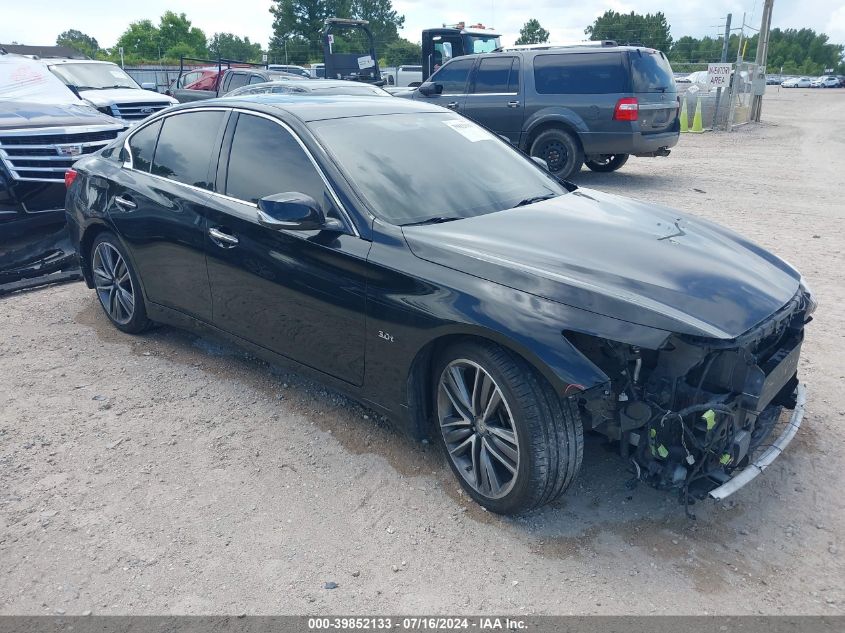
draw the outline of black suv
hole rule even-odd
[[[126,128],[125,124],[98,111],[78,98],[40,62],[14,55],[0,54],[0,294],[32,284],[29,280],[76,265],[76,255],[65,230],[65,171],[80,157],[93,153],[106,146]]]
[[[656,50],[639,47],[603,46],[591,47],[551,48],[542,50],[520,50],[464,56],[452,59],[416,90],[399,96],[435,103],[457,111],[503,136],[522,150],[546,161],[552,174],[564,178],[578,172],[584,162],[594,171],[613,171],[621,167],[630,156],[666,156],[679,139],[678,99],[672,70],[664,54]]]

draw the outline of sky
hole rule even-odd
[[[571,3],[564,0],[393,0],[394,8],[407,17],[402,35],[412,41],[419,41],[422,29],[463,20],[469,23],[481,22],[498,30],[503,36],[503,44],[513,44],[524,21],[534,17],[549,31],[553,42],[579,41],[585,39],[583,29],[607,9],[643,13],[664,11],[672,28],[672,37],[714,35],[723,31],[725,14],[731,12],[734,26],[740,25],[744,11],[747,23],[759,29],[763,0],[676,0],[670,10],[664,0],[591,0]],[[215,32],[231,32],[266,46],[272,32],[272,17],[268,11],[271,0],[239,0],[235,2],[210,3],[206,0],[147,0],[130,3],[99,0],[48,1],[42,0],[0,0],[0,42],[46,45],[55,43],[56,35],[72,27],[95,37],[101,47],[111,47],[130,21],[150,19],[157,23],[159,16],[168,9],[186,13],[189,19],[209,35]],[[832,42],[845,44],[845,0],[774,0],[773,27],[788,28],[808,27],[828,34]]]

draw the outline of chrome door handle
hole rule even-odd
[[[219,246],[223,248],[231,248],[239,244],[238,238],[232,235],[215,228],[210,228],[208,231],[210,238]]]
[[[519,107],[520,103],[520,101],[516,100],[512,101],[509,101],[507,105],[508,105],[509,108],[514,108]]]
[[[130,199],[124,198],[118,195],[114,200],[116,204],[123,208],[127,210],[132,210],[137,208],[137,204]]]
[[[446,107],[450,109],[457,109],[458,105],[458,102],[451,102],[446,104]]]

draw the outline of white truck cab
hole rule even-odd
[[[163,109],[178,102],[175,98],[155,92],[149,85],[140,86],[122,69],[116,64],[104,61],[84,59],[54,59],[50,58],[41,60],[49,69],[82,99],[104,113],[129,123],[134,124]]]

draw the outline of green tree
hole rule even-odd
[[[209,40],[207,45],[210,55],[214,58],[221,57],[227,59],[256,62],[261,60],[261,44],[250,42],[249,37],[242,38],[231,33],[215,33]]]
[[[61,33],[56,40],[57,45],[71,48],[87,56],[92,58],[96,57],[99,49],[98,43],[96,39],[76,29],[70,29]]]
[[[608,9],[604,14],[596,18],[595,22],[585,29],[585,33],[595,40],[613,39],[622,44],[637,44],[666,52],[670,51],[672,44],[672,39],[668,22],[664,14],[660,12],[645,15],[633,13],[625,14]]]
[[[386,46],[383,56],[384,62],[387,66],[396,66],[410,64],[420,64],[422,55],[421,50],[421,45],[400,37]]]
[[[206,37],[203,31],[196,27],[192,27],[192,23],[187,18],[185,13],[176,14],[172,11],[167,11],[161,16],[158,29],[159,43],[163,55],[168,58],[176,58],[181,55],[199,57],[209,56],[206,44]]]
[[[133,21],[118,39],[112,51],[113,56],[118,56],[117,51],[121,46],[124,50],[124,55],[127,62],[134,63],[145,60],[158,60],[160,51],[158,30],[150,20]]]
[[[549,32],[541,26],[538,20],[532,18],[525,23],[521,29],[519,38],[514,42],[518,45],[547,43],[549,39]]]
[[[393,42],[399,39],[399,30],[404,26],[405,18],[392,8],[392,0],[353,0],[352,8],[352,14],[355,18],[369,21],[369,26],[372,33],[377,51],[384,50]]]
[[[310,60],[321,60],[323,56],[321,35],[326,17],[369,19],[378,52],[399,37],[398,31],[404,23],[404,18],[393,9],[391,0],[274,0],[269,11],[273,16],[273,34],[269,43],[270,56],[275,60],[285,59],[285,47],[287,51],[287,59],[292,63],[303,63]],[[343,34],[336,36],[336,46],[341,50],[358,50],[361,44],[359,36],[351,35],[347,41]]]

